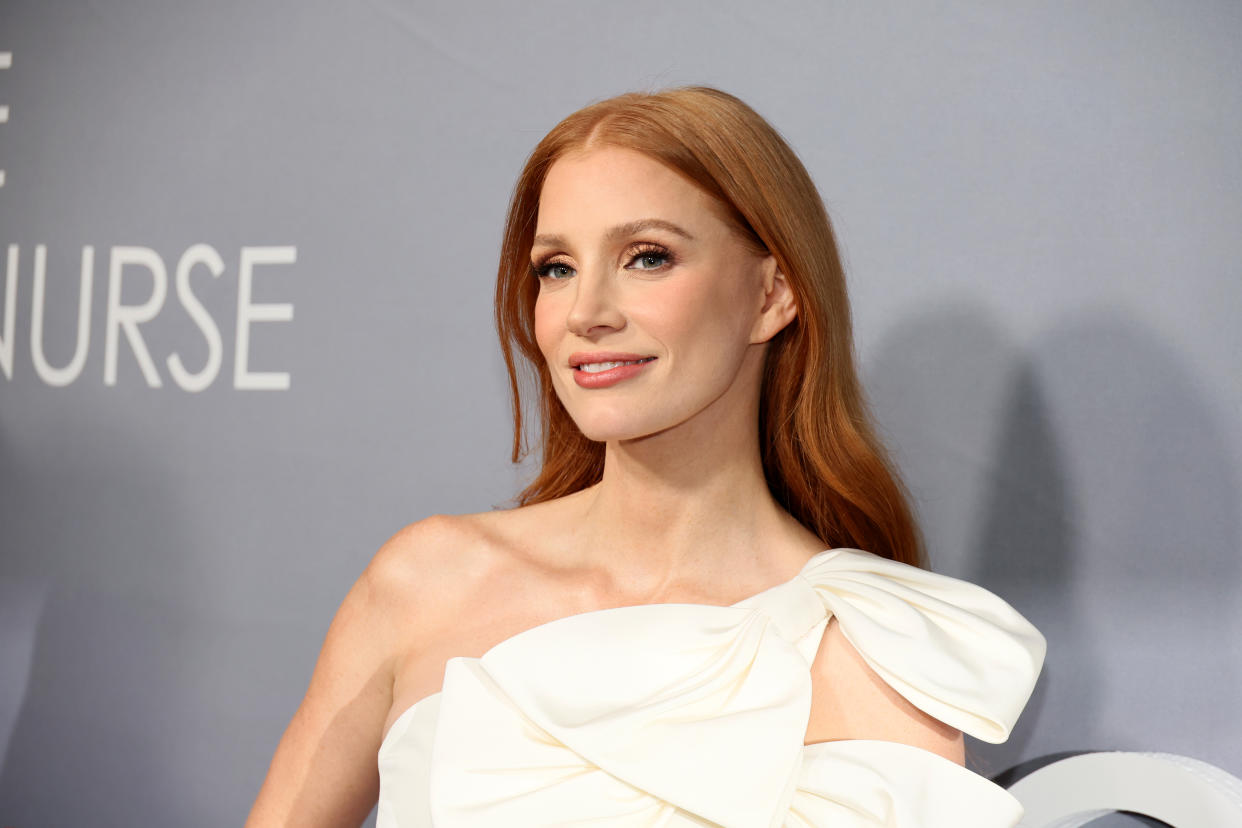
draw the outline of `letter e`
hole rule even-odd
[[[253,372],[248,369],[250,325],[255,322],[291,321],[293,317],[293,305],[288,303],[272,304],[255,304],[250,301],[254,265],[291,264],[296,263],[296,247],[292,246],[276,247],[242,247],[240,254],[234,388],[240,390],[287,390],[290,386],[290,374],[283,372]]]

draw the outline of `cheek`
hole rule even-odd
[[[669,335],[670,339],[680,341],[685,349],[684,356],[702,360],[729,363],[745,351],[748,344],[750,325],[748,298],[739,290],[721,289],[725,285],[733,285],[740,275],[731,273],[717,275],[670,287],[651,322]]]
[[[536,300],[533,315],[535,337],[538,345],[545,358],[550,360],[554,355],[555,349],[565,328],[563,318],[559,317],[554,303],[549,300],[541,294]]]
[[[722,275],[719,287],[706,304],[710,304],[722,336],[726,337],[736,353],[745,352],[750,344],[750,338],[757,316],[760,300],[754,270],[743,266],[734,268]]]

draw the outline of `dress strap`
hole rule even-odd
[[[811,588],[820,600],[824,615],[836,618],[844,636],[886,682],[924,712],[975,737],[993,743],[1004,742],[1031,694],[1047,648],[1043,636],[1007,602],[980,586],[853,549],[837,549],[814,557],[796,578]]]

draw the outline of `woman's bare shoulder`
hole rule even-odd
[[[374,555],[363,576],[381,600],[402,608],[402,615],[426,629],[436,627],[435,618],[453,618],[463,603],[477,603],[481,595],[495,596],[494,587],[499,582],[532,574],[545,567],[549,540],[540,531],[556,508],[554,504],[463,514],[436,514],[406,525],[393,534]]]
[[[362,576],[384,600],[407,607],[413,603],[428,609],[458,594],[469,591],[469,587],[494,564],[500,551],[485,532],[479,515],[469,514],[460,515],[435,514],[404,526],[385,541],[374,555]]]
[[[403,711],[441,687],[446,661],[455,656],[478,657],[501,640],[539,623],[575,611],[573,603],[563,607],[566,597],[558,591],[556,581],[549,578],[545,552],[536,538],[532,544],[530,515],[526,508],[461,515],[438,515],[402,528],[380,549],[372,566],[393,608],[391,625],[396,637],[392,705],[385,724],[384,732]]]
[[[379,783],[375,759],[385,721],[393,703],[394,683],[410,646],[418,646],[426,621],[446,612],[449,599],[439,597],[436,587],[458,576],[452,569],[464,565],[452,553],[459,542],[470,538],[469,523],[439,515],[401,528],[381,546],[342,602],[331,623],[305,695],[281,739],[247,825],[359,824],[374,802]]]

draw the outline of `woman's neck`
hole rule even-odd
[[[742,406],[710,406],[690,420],[659,433],[634,440],[607,443],[602,481],[580,494],[573,536],[574,546],[638,594],[689,584],[724,590],[732,583],[750,582],[773,571],[787,571],[818,550],[816,540],[774,501],[764,475],[758,435],[756,411]]]

